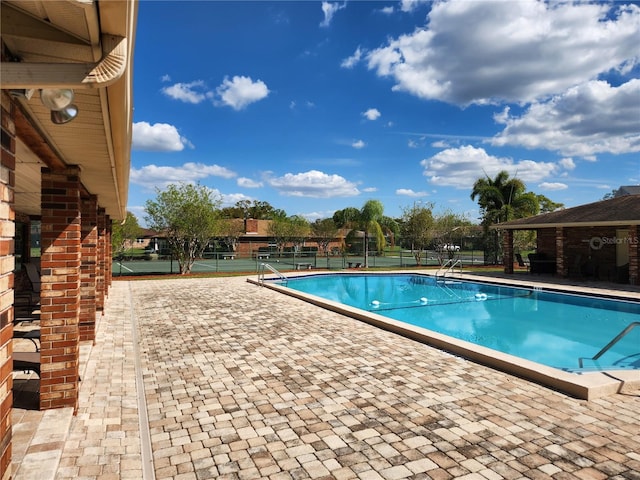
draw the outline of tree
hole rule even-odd
[[[205,186],[182,183],[178,184],[170,184],[164,192],[156,188],[157,200],[147,200],[145,208],[147,215],[145,219],[151,228],[162,233],[166,236],[172,255],[178,260],[180,274],[190,273],[195,259],[201,256],[211,237],[215,235],[216,222],[218,217],[217,210],[221,202],[219,198],[215,197],[211,190]]]
[[[298,251],[301,251],[301,248],[311,232],[311,228],[308,220],[303,217],[298,215],[295,215],[288,218],[289,228],[289,234],[290,240],[294,245]]]
[[[539,210],[538,197],[534,194],[526,191],[526,186],[522,181],[516,178],[509,178],[508,172],[501,170],[493,180],[488,176],[478,179],[474,184],[471,195],[472,201],[477,198],[483,217],[482,223],[488,225],[511,220],[537,214]]]
[[[332,218],[317,219],[311,226],[312,233],[316,240],[321,251],[323,251],[325,255],[329,255],[329,245],[336,237],[338,235],[339,229]]]
[[[555,202],[543,195],[539,194],[536,196],[538,201],[539,207],[539,213],[549,213],[554,211],[559,210],[564,208],[564,204]]]
[[[368,244],[369,232],[371,232],[375,235],[376,241],[376,247],[379,252],[383,250],[386,242],[380,223],[383,217],[384,208],[381,202],[377,200],[369,200],[364,205],[360,211],[359,219],[359,223],[364,232],[364,258],[365,268],[368,268]]]
[[[451,248],[445,249],[444,245],[455,245],[459,243],[462,248],[461,239],[468,232],[471,227],[471,222],[463,216],[448,210],[439,214],[434,217],[434,234],[436,250],[438,253],[438,260],[441,265],[444,261],[445,253],[451,260],[455,255],[455,250]]]
[[[137,217],[131,212],[127,211],[125,220],[122,222],[112,221],[112,232],[111,239],[113,252],[116,254],[123,254],[127,248],[127,246],[132,244],[140,235],[141,229],[138,223]]]
[[[404,241],[409,243],[413,255],[416,261],[417,266],[421,265],[422,252],[426,249],[431,241],[432,235],[432,229],[434,225],[434,219],[432,213],[432,204],[427,205],[414,203],[412,207],[407,207],[403,209],[401,233]]]
[[[240,200],[232,207],[225,207],[221,212],[221,216],[224,218],[250,218],[264,220],[272,219],[280,217],[286,217],[286,212],[280,209],[276,209],[267,202],[265,201],[251,200]]]
[[[243,221],[237,218],[225,218],[218,221],[217,235],[222,241],[229,251],[236,251],[238,239],[245,233],[245,229]]]
[[[486,240],[485,245],[485,259],[492,257],[493,263],[496,263],[501,249],[497,230],[490,236],[488,229],[490,225],[515,219],[535,215],[539,212],[539,205],[537,196],[531,192],[526,192],[526,186],[520,179],[510,178],[508,172],[501,170],[493,180],[488,176],[478,179],[474,184],[471,195],[472,200],[478,199],[478,203],[482,214],[482,223]]]
[[[286,218],[276,218],[270,222],[267,229],[267,232],[271,238],[272,237],[275,244],[278,252],[282,252],[284,247],[289,240],[289,232],[288,223]]]
[[[286,243],[293,243],[298,249],[302,245],[309,234],[311,229],[308,221],[303,217],[295,215],[290,217],[277,217],[269,224],[268,231],[269,235],[273,237],[279,251],[282,251]]]
[[[357,208],[353,207],[348,207],[344,209],[336,211],[333,216],[333,220],[335,224],[338,228],[355,228],[359,221],[360,216],[360,212]]]

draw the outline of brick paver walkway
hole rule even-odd
[[[286,296],[235,278],[114,282],[82,385],[81,407],[72,424],[56,479],[143,478],[140,438],[145,438],[139,427],[132,322],[137,325],[139,360],[144,384],[155,475],[158,479],[428,479],[640,479],[640,397],[637,391],[588,402],[577,400]]]

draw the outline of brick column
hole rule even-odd
[[[98,240],[98,232],[97,219],[98,213],[96,195],[81,200],[81,230],[82,234],[81,247],[80,305],[79,320],[79,327],[80,341],[95,340],[96,310],[96,280]]]
[[[78,400],[79,348],[79,327],[81,245],[80,172],[78,167],[70,166],[61,171],[53,171],[47,168],[42,168],[41,209],[41,248],[41,362],[40,409],[71,407],[77,410]]]
[[[514,257],[513,236],[514,238],[513,230],[508,230],[503,231],[503,257],[504,273],[510,274],[514,274]]]
[[[106,290],[105,276],[106,262],[105,258],[106,252],[106,217],[104,208],[98,208],[97,213],[97,232],[98,236],[97,249],[96,282],[96,306],[97,310],[102,312],[104,310]]]
[[[568,277],[568,262],[565,258],[565,246],[567,242],[566,231],[565,227],[556,227],[555,240],[556,268],[556,272],[559,276],[564,278]]]
[[[112,259],[113,252],[112,239],[112,221],[108,215],[107,215],[105,219],[106,232],[105,239],[105,285],[106,283],[105,293],[108,297],[108,290],[112,283],[112,268],[113,264]]]
[[[640,246],[639,229],[637,225],[633,225],[629,227],[629,283],[632,285],[638,285],[640,282]]]
[[[15,262],[13,254],[15,228],[14,221],[15,149],[15,126],[13,120],[13,108],[8,97],[2,92],[0,117],[1,129],[0,193],[0,480],[8,480],[11,476],[12,436],[12,425],[11,416],[13,400],[12,392],[13,384],[12,369],[13,365],[12,354],[13,320],[13,273]]]

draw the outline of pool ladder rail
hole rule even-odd
[[[462,263],[460,259],[449,259],[439,268],[435,275],[437,282],[439,278],[444,279],[447,275],[453,273],[457,266],[457,273],[462,274]]]
[[[598,359],[611,348],[634,328],[640,326],[640,322],[632,322],[626,327],[614,338],[593,357],[589,358],[585,357],[579,357],[579,367],[583,369],[583,360],[590,360],[594,361]]]
[[[286,285],[288,281],[288,278],[274,267],[267,263],[260,263],[258,270],[258,282],[260,285],[264,285],[265,277],[265,270],[268,270],[277,275],[280,280]]]

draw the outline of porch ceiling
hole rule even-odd
[[[82,183],[88,193],[97,196],[99,204],[113,220],[125,218],[128,192],[132,119],[132,59],[137,11],[137,1],[2,0],[0,9],[1,19],[0,32],[3,50],[1,86],[3,90],[34,90],[32,97],[11,95],[19,109],[16,120],[16,175],[15,206],[17,211],[33,215],[40,214],[40,169],[44,166],[55,168],[64,165],[80,166]],[[40,89],[44,87],[74,88],[74,103],[78,108],[78,116],[68,124],[58,125],[51,123],[49,110],[40,102]]]

